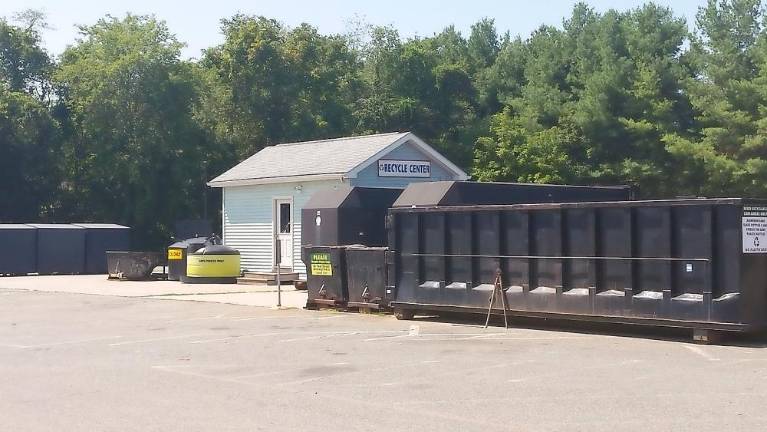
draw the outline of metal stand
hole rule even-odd
[[[277,266],[276,272],[277,294],[277,307],[280,308],[282,307],[281,302],[281,241],[276,237],[276,260]]]
[[[486,321],[484,328],[488,327],[496,297],[500,297],[500,301],[503,309],[503,313],[505,328],[508,329],[508,320],[507,316],[508,306],[504,291],[503,292],[501,272],[502,271],[498,270],[495,278],[493,290],[490,297],[488,311]]]

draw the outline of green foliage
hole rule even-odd
[[[646,197],[698,194],[767,197],[767,36],[764,7],[760,0],[710,0],[700,9],[694,29],[667,8],[651,3],[629,10],[599,12],[580,2],[561,26],[541,26],[526,39],[498,33],[491,18],[479,20],[465,37],[453,25],[429,37],[402,38],[395,29],[356,22],[349,35],[324,35],[307,23],[293,29],[266,17],[239,15],[221,21],[224,42],[205,51],[200,61],[180,59],[181,44],[161,20],[143,16],[107,17],[81,30],[81,37],[54,62],[41,46],[40,29],[45,26],[42,14],[30,10],[17,17],[18,25],[0,18],[0,196],[13,204],[0,207],[1,221],[60,220],[114,221],[132,225],[140,238],[163,243],[174,220],[205,215],[205,208],[219,208],[204,182],[267,145],[289,141],[411,129],[481,180],[587,184],[636,183]]]
[[[0,197],[2,197],[0,208],[0,222],[11,222],[37,219],[50,212],[48,206],[52,205],[57,187],[58,172],[56,163],[58,139],[58,126],[49,113],[48,107],[36,98],[23,92],[11,91],[0,86]]]
[[[120,221],[134,227],[144,241],[164,242],[173,221],[198,215],[202,203],[205,180],[222,167],[215,165],[217,151],[194,120],[193,109],[199,98],[200,85],[194,67],[179,60],[181,45],[169,32],[165,24],[151,17],[129,15],[122,19],[108,17],[91,26],[81,28],[82,39],[63,54],[55,79],[61,90],[61,103],[66,111],[70,132],[65,138],[63,154],[70,185],[67,212],[79,219]]]
[[[684,81],[689,75],[679,56],[687,36],[686,25],[667,9],[651,4],[622,13],[611,11],[600,14],[583,4],[577,4],[562,30],[543,26],[526,41],[506,41],[499,56],[496,83],[500,100],[507,106],[504,113],[494,115],[490,135],[482,138],[475,154],[474,176],[486,180],[537,181],[567,182],[584,184],[601,183],[632,183],[640,185],[647,195],[675,195],[674,169],[663,139],[668,134],[689,135],[691,108],[683,89]],[[517,167],[499,171],[493,167],[501,165],[511,167],[499,155],[513,158]],[[516,131],[509,136],[508,129]]]
[[[51,87],[49,79],[52,63],[48,55],[40,45],[39,27],[35,20],[28,20],[25,27],[15,26],[0,18],[0,195],[2,199],[0,207],[0,222],[12,222],[26,219],[33,220],[50,216],[57,195],[59,172],[56,155],[60,141],[59,126],[51,115],[48,97]],[[34,16],[33,12],[27,12],[25,16]]]
[[[239,158],[245,158],[267,145],[288,141],[339,136],[351,133],[354,127],[353,105],[361,89],[359,60],[343,38],[336,36],[325,36],[309,25],[302,25],[289,31],[276,21],[262,17],[238,15],[221,23],[226,42],[206,51],[201,66],[210,72],[216,89],[208,103],[219,108],[208,123],[220,140],[232,143]]]

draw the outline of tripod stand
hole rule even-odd
[[[496,297],[500,297],[500,301],[503,309],[503,313],[505,328],[508,329],[508,320],[507,316],[508,306],[507,300],[505,294],[503,290],[502,283],[501,271],[497,270],[496,277],[493,285],[493,290],[489,300],[489,304],[486,321],[484,328],[488,327],[489,323]]]

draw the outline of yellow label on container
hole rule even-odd
[[[311,258],[311,274],[314,276],[332,276],[332,266],[330,260],[330,255],[327,253],[312,253]]]
[[[187,277],[240,277],[240,255],[196,255],[192,254],[187,256]]]
[[[168,260],[181,260],[182,258],[182,250],[180,249],[168,249]]]

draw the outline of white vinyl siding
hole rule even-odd
[[[245,271],[260,272],[272,272],[274,264],[274,235],[273,215],[274,198],[293,198],[292,213],[293,270],[299,273],[304,280],[306,276],[305,266],[301,260],[301,210],[312,194],[318,190],[327,188],[340,184],[340,181],[318,181],[302,183],[284,183],[268,185],[225,187],[223,197],[223,232],[225,244],[238,250],[241,254],[242,267]]]

